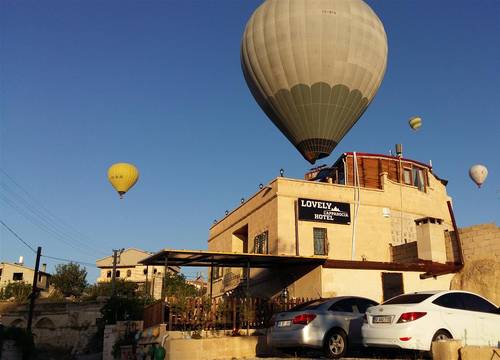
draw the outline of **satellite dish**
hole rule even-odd
[[[255,10],[247,24],[242,40],[241,53],[242,69],[247,83],[258,104],[271,120],[306,159],[313,164],[318,159],[328,156],[366,110],[379,88],[386,70],[388,46],[386,34],[382,23],[373,10],[363,0],[325,0],[321,1],[299,0],[267,0]]]

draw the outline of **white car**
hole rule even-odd
[[[431,292],[417,292],[397,296],[379,305],[367,309],[364,323],[362,327],[362,341],[364,346],[385,347],[394,347],[426,351],[430,351],[432,341],[450,339],[461,339],[466,345],[483,345],[496,347],[500,345],[500,309],[495,305],[479,295],[463,291],[435,291]]]

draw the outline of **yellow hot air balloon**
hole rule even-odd
[[[409,118],[409,124],[412,129],[416,131],[422,126],[422,120],[420,117],[416,116]]]
[[[328,156],[362,115],[378,90],[386,70],[388,46],[386,34],[382,23],[373,10],[363,0],[266,0],[252,15],[245,28],[241,48],[241,61],[243,73],[250,90],[263,111],[304,157],[312,164],[318,159]]]
[[[139,172],[137,168],[133,165],[128,163],[116,163],[111,166],[108,170],[108,179],[113,187],[119,193],[121,200],[124,194],[136,183],[139,177]]]

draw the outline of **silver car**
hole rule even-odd
[[[283,349],[300,347],[322,349],[327,357],[334,358],[339,358],[345,355],[350,346],[361,346],[361,327],[363,323],[363,316],[368,307],[378,305],[375,301],[366,298],[351,296],[342,296],[326,299],[319,299],[302,304],[285,312],[278,313],[273,317],[271,326],[267,332],[267,341],[270,346]]]

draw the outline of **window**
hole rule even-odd
[[[254,240],[254,253],[259,254],[268,254],[268,231],[266,231],[256,236]]]
[[[146,268],[144,269],[143,270],[143,274],[146,275],[148,274],[148,269]]]
[[[353,313],[358,312],[358,309],[355,303],[354,299],[350,298],[346,299],[345,299],[338,301],[332,305],[329,309],[329,311],[340,312],[348,312]]]
[[[497,313],[497,308],[486,300],[478,296],[472,294],[464,293],[462,296],[464,304],[464,308],[465,310],[481,312],[490,313]]]
[[[431,294],[408,294],[404,295],[401,295],[393,298],[383,303],[388,305],[391,304],[416,304],[421,302],[433,295]]]
[[[421,191],[425,191],[425,183],[424,179],[423,170],[420,168],[416,168],[415,166],[412,170],[413,176],[413,185],[417,187]]]
[[[287,311],[295,311],[312,310],[316,309],[325,303],[325,300],[323,299],[319,299],[315,300],[312,300],[298,305],[294,307]]]
[[[3,270],[3,269],[0,268],[0,278],[1,278]]]
[[[493,313],[497,313],[497,308],[486,300],[482,298],[472,294],[464,293],[448,293],[436,299],[433,303],[437,305],[449,308],[472,311],[480,312]]]
[[[120,277],[120,270],[116,270],[115,276],[118,277]]]
[[[223,268],[221,267],[214,266],[213,269],[213,279],[215,280],[221,278],[222,278],[223,274]]]
[[[126,275],[127,277],[131,277],[132,272],[131,272],[130,268],[128,271],[127,269]]]
[[[357,305],[358,309],[360,313],[365,313],[368,307],[374,306],[378,305],[378,303],[374,301],[367,299],[365,299],[357,298],[355,301]]]
[[[407,168],[404,168],[403,171],[403,180],[404,184],[411,185],[412,185],[412,178],[411,169]]]
[[[156,274],[157,273],[157,269],[155,267],[153,270],[153,274]]]
[[[106,277],[109,278],[111,278],[112,274],[111,270],[109,271],[107,271]]]
[[[22,281],[23,279],[23,273],[13,273],[13,277],[12,280],[15,281]]]
[[[325,228],[313,228],[314,251],[314,255],[326,255],[327,253],[327,229]]]
[[[404,293],[402,273],[382,273],[382,281],[383,297],[384,301],[392,298],[396,296]]]
[[[439,298],[433,301],[434,304],[444,307],[456,309],[464,309],[463,300],[460,293],[449,293],[439,297]]]

